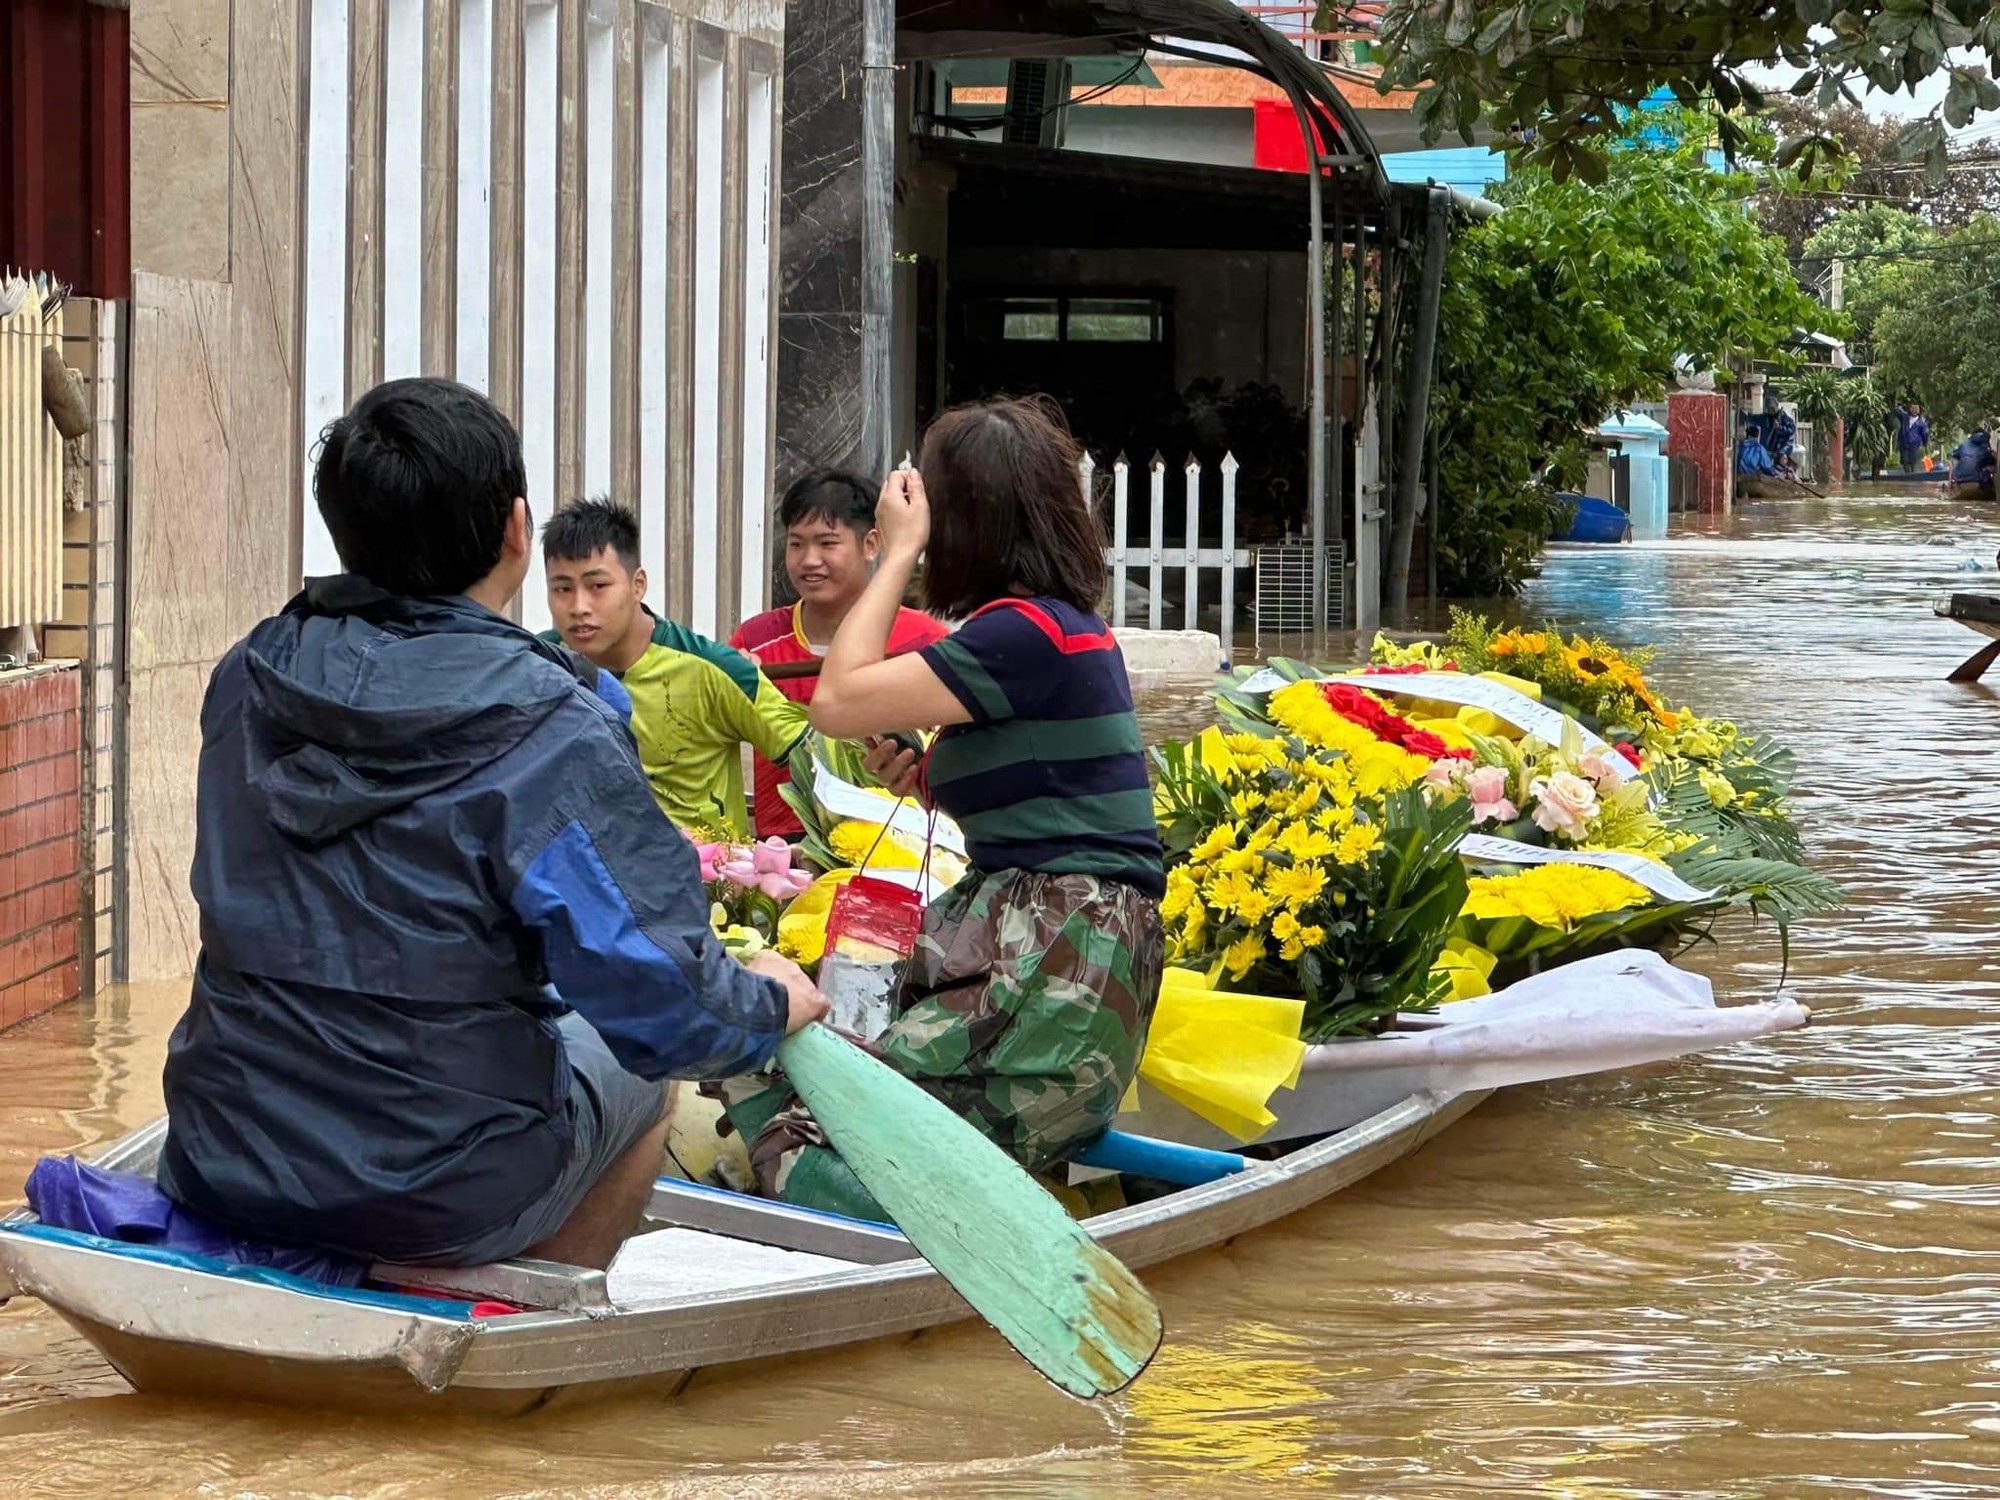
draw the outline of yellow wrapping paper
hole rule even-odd
[[[1138,1073],[1154,1089],[1238,1139],[1250,1142],[1277,1122],[1266,1103],[1277,1088],[1296,1086],[1307,1045],[1298,1038],[1305,1001],[1215,991],[1197,971],[1167,968]],[[1125,1109],[1136,1108],[1136,1082],[1123,1103]]]
[[[1479,674],[1482,678],[1501,684],[1537,702],[1542,700],[1543,692],[1540,683],[1497,671],[1490,671]]]

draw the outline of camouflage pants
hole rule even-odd
[[[870,1050],[948,1105],[1033,1172],[1055,1163],[1109,1126],[1137,1068],[1165,963],[1157,902],[1131,887],[1092,876],[1007,872],[971,875],[931,906],[902,976],[893,1021]],[[831,1147],[806,1108],[781,1085],[752,1100],[732,1086],[732,1119],[751,1136],[750,1159],[763,1195],[876,1221],[886,1217]]]

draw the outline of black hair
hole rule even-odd
[[[480,393],[446,378],[422,377],[388,381],[370,390],[323,430],[315,463],[312,491],[344,567],[392,594],[419,596],[461,594],[497,567],[515,501],[527,495],[521,443],[514,426]]]
[[[778,506],[778,521],[785,530],[813,518],[847,527],[863,538],[876,527],[877,487],[852,472],[834,469],[815,469],[800,476],[786,490]]]
[[[542,537],[545,561],[578,561],[587,559],[608,548],[616,555],[629,573],[636,573],[640,565],[640,527],[633,510],[600,496],[572,502],[558,509],[543,528]]]

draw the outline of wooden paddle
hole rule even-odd
[[[777,1061],[843,1158],[920,1253],[970,1305],[1046,1378],[1072,1394],[1087,1399],[1121,1390],[1142,1372],[1162,1342],[1161,1313],[1143,1285],[1012,1159],[939,1100],[822,1025],[814,1023],[784,1040]]]
[[[823,658],[813,658],[808,660],[768,663],[759,663],[759,669],[766,678],[774,682],[819,675],[823,664]]]

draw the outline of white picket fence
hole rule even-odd
[[[1145,571],[1148,593],[1147,629],[1159,630],[1163,622],[1163,583],[1169,569],[1184,572],[1183,629],[1199,629],[1200,575],[1204,569],[1219,572],[1219,637],[1226,659],[1233,639],[1236,604],[1236,570],[1251,566],[1251,553],[1236,547],[1237,462],[1230,452],[1220,461],[1221,499],[1220,547],[1201,547],[1201,464],[1191,456],[1182,468],[1185,526],[1180,547],[1166,546],[1167,464],[1157,453],[1148,466],[1148,540],[1137,547],[1127,542],[1132,466],[1122,454],[1112,464],[1112,544],[1105,549],[1105,562],[1112,572],[1113,627],[1127,626],[1127,584],[1130,571]],[[1086,451],[1079,463],[1079,484],[1086,503],[1095,506],[1096,462]]]

